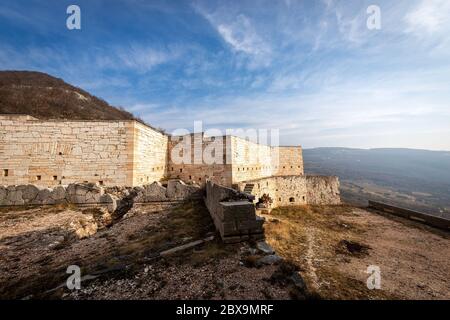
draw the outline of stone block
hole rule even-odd
[[[105,194],[100,197],[100,203],[108,205],[107,206],[108,212],[113,213],[117,208],[119,199],[115,196],[110,194]]]
[[[270,255],[275,253],[274,249],[268,244],[264,241],[260,241],[256,243],[256,248],[263,253],[266,254]]]
[[[51,194],[51,198],[53,199],[56,204],[66,203],[66,189],[62,186],[58,186],[54,188]]]
[[[0,205],[4,205],[6,201],[7,193],[7,188],[4,186],[0,186]]]
[[[266,265],[272,265],[281,262],[282,258],[279,256],[275,254],[271,254],[263,257],[257,260],[256,264],[257,266]]]
[[[224,221],[231,219],[236,220],[247,220],[256,218],[255,209],[254,205],[247,201],[230,201],[228,202],[220,202],[221,207],[222,205],[222,210],[218,212],[220,219]]]
[[[202,195],[200,187],[195,185],[186,185],[182,180],[169,180],[166,195],[168,199],[173,200],[181,200],[196,199],[201,198]]]
[[[44,189],[40,189],[38,194],[36,198],[32,201],[32,204],[37,204],[48,205],[55,204],[55,200],[52,198],[52,194],[53,190],[49,188],[42,188]]]
[[[40,190],[37,186],[33,185],[25,185],[24,187],[23,185],[22,194],[23,200],[27,202],[30,202],[36,198]]]
[[[90,183],[88,184],[71,184],[67,187],[66,192],[66,197],[68,202],[76,204],[94,204],[100,202],[100,198],[104,195],[104,189],[94,184]]]
[[[7,189],[6,203],[4,204],[9,205],[22,205],[25,203],[22,197],[22,191],[16,189],[16,186],[9,186]]]
[[[162,186],[160,182],[155,182],[151,184],[140,187],[134,189],[137,191],[137,196],[134,200],[134,201],[139,203],[166,201],[169,199],[166,195],[167,190],[166,188]]]

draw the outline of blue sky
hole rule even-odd
[[[38,70],[59,77],[139,116],[153,125],[172,130],[178,128],[192,129],[194,120],[202,120],[205,128],[253,128],[280,129],[282,145],[300,144],[306,147],[342,146],[347,147],[401,147],[450,150],[450,0],[344,1],[331,0],[239,1],[61,1],[43,1],[3,0],[0,6],[0,70]],[[81,30],[67,30],[66,25],[66,9],[71,3],[81,7]],[[381,30],[369,30],[366,25],[368,5],[377,4],[381,10]]]

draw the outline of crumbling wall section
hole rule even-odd
[[[306,176],[306,187],[307,191],[306,200],[307,203],[313,205],[337,205],[341,203],[340,196],[340,192],[339,187],[340,185],[338,177],[334,176]]]
[[[210,181],[206,182],[206,192],[205,203],[215,224],[216,228],[219,232],[223,241],[227,243],[246,241],[250,239],[259,240],[264,238],[263,224],[264,220],[256,215],[255,207],[248,197],[248,196],[233,189],[221,186]]]
[[[170,202],[176,202],[201,199],[203,195],[202,189],[197,185],[187,185],[183,182],[179,180],[169,180],[167,188],[163,186],[158,182],[154,182],[153,184],[126,189],[120,194],[115,194],[107,193],[103,187],[91,183],[83,184],[71,184],[67,186],[58,186],[51,188],[33,185],[22,185],[0,186],[0,206],[42,205],[72,204],[79,205],[94,205],[98,204],[108,206],[108,210],[114,212],[120,202],[128,197],[131,204],[135,203]]]
[[[93,184],[71,184],[67,186],[57,186],[54,188],[49,188],[33,185],[22,185],[0,186],[0,206],[40,205],[73,204],[79,205],[94,204],[102,204],[107,205],[110,211],[114,211],[116,207],[117,197],[113,195],[105,193],[103,188]]]
[[[203,193],[201,187],[193,184],[189,185],[178,179],[173,179],[168,181],[167,187],[165,187],[159,182],[155,182],[151,184],[140,187],[135,187],[134,190],[138,193],[134,201],[136,203],[161,202],[168,201],[174,201],[197,200],[203,198]]]

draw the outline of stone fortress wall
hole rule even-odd
[[[301,146],[293,147],[273,147],[252,142],[236,136],[221,136],[219,143],[216,137],[208,137],[201,133],[169,139],[169,155],[176,155],[178,159],[185,156],[183,164],[169,156],[168,177],[181,179],[185,181],[204,185],[208,179],[217,184],[229,187],[233,186],[242,181],[250,180],[279,175],[303,175],[303,165],[302,150]],[[190,139],[190,155],[183,155],[179,151],[183,138]],[[205,156],[209,154],[214,163],[208,163]],[[220,147],[213,151],[215,141]]]
[[[238,189],[243,192],[245,191],[255,196],[255,203],[265,194],[269,195],[272,200],[271,208],[296,205],[336,205],[340,204],[340,200],[339,181],[337,177],[333,176],[320,176],[298,175],[293,175],[289,176],[275,176],[241,182],[238,185]]]
[[[57,120],[43,121],[31,117],[17,116],[0,116],[0,185],[7,185],[34,184],[40,186],[52,186],[83,182],[96,183],[107,186],[133,186],[146,184],[163,179],[167,174],[168,152],[167,154],[168,136],[136,121],[65,121]]]
[[[133,132],[134,122],[128,121],[42,121],[30,117],[25,120],[21,115],[16,118],[10,116],[6,117],[0,116],[0,185],[15,185],[34,184],[40,186],[47,186],[66,185],[77,182],[93,182],[108,185],[125,185],[132,182],[133,174]]]
[[[300,146],[292,147],[273,147],[259,144],[247,141],[239,137],[232,136],[230,139],[230,154],[232,166],[232,183],[235,184],[242,181],[250,180],[273,176],[284,175],[304,175],[302,149]]]
[[[221,141],[210,137],[205,137],[203,133],[182,136],[176,136],[169,138],[169,145],[168,152],[169,156],[168,173],[168,178],[178,178],[188,183],[195,183],[203,186],[208,179],[222,185],[231,186],[232,180],[232,172],[231,167],[227,158],[227,153],[229,137],[220,137]],[[212,155],[210,161],[205,157],[206,153]],[[184,153],[185,150],[190,150],[190,153]],[[217,143],[217,148],[214,148],[214,143]],[[184,151],[181,151],[182,147],[184,147]]]
[[[157,131],[139,122],[133,121],[132,132],[133,139],[132,154],[133,159],[132,172],[132,180],[127,183],[127,185],[134,186],[149,184],[155,181],[163,180],[168,174],[168,164],[169,160],[168,148],[169,140],[168,136]]]
[[[43,187],[52,187],[77,183],[93,183],[103,186],[141,186],[170,179],[180,179],[187,183],[193,183],[204,186],[207,180],[223,186],[245,189],[245,185],[254,184],[251,193],[258,197],[268,192],[277,206],[284,205],[326,202],[336,203],[338,197],[338,178],[304,176],[302,152],[301,147],[274,147],[256,143],[234,136],[207,137],[202,132],[179,137],[171,137],[137,121],[82,121],[40,120],[24,115],[0,115],[0,185],[26,185],[31,184]],[[184,145],[180,141],[190,141],[190,148],[181,151],[177,149]]]

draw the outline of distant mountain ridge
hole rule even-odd
[[[96,97],[81,89],[71,85],[58,78],[49,75],[44,73],[31,71],[0,71],[0,114],[27,114],[39,119],[94,120],[127,120],[136,119],[133,115],[125,110],[110,105],[103,100]]]
[[[342,182],[344,193],[351,199],[366,200],[370,198],[376,200],[384,200],[415,209],[431,212],[450,212],[450,151],[434,151],[410,149],[391,149],[387,148],[371,149],[329,148],[318,148],[314,149],[304,149],[305,173],[335,175],[339,176]]]

